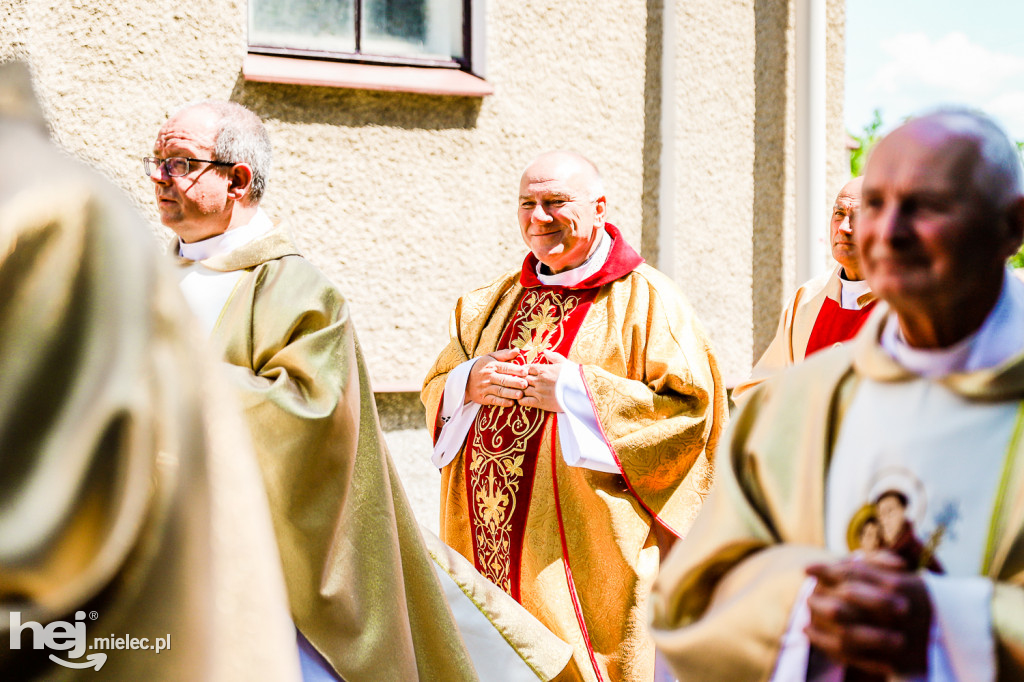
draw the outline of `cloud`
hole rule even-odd
[[[980,108],[999,120],[1007,129],[1011,136],[1018,141],[1024,141],[1024,88],[1000,93]]]
[[[973,98],[988,95],[1012,79],[1024,75],[1024,58],[995,52],[974,43],[963,33],[953,32],[934,40],[922,33],[902,33],[882,42],[880,48],[892,58],[877,71],[878,87],[883,91],[895,92],[909,86],[924,86],[942,89],[954,96]]]
[[[998,118],[1016,139],[1024,139],[1024,56],[997,52],[974,42],[961,32],[952,32],[935,39],[918,31],[898,34],[880,43],[880,50],[888,57],[869,80],[863,94],[865,101],[874,103],[882,109],[886,123],[890,126],[906,116],[944,104],[959,104],[979,108]]]

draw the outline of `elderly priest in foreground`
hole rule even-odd
[[[574,648],[572,679],[650,681],[654,673],[654,648],[644,628],[647,595],[658,570],[663,543],[688,529],[708,489],[714,448],[726,417],[725,394],[713,353],[695,314],[671,280],[644,263],[615,227],[605,222],[606,200],[596,167],[577,153],[554,152],[541,155],[524,171],[519,190],[519,225],[529,251],[523,266],[460,298],[450,321],[450,340],[427,377],[422,397],[436,441],[433,462],[442,469],[441,537]]]
[[[851,344],[819,354],[757,388],[736,416],[713,493],[692,532],[667,561],[652,600],[653,634],[679,675],[686,680],[924,679],[937,680],[1024,680],[1024,284],[1006,271],[1005,260],[1019,248],[1024,230],[1024,186],[1018,151],[995,124],[981,114],[950,110],[911,120],[880,141],[867,164],[857,239],[862,267],[881,303]]]

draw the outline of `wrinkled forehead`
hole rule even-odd
[[[536,197],[544,198],[551,197],[570,199],[574,198],[578,195],[582,194],[582,190],[558,178],[535,179],[527,181],[525,178],[521,184],[519,194],[521,198]]]
[[[201,107],[194,107],[180,111],[167,120],[158,132],[153,151],[159,152],[171,149],[179,149],[192,152],[202,150],[213,150],[216,140],[216,132],[219,118],[215,111]]]
[[[863,181],[861,176],[850,181],[844,185],[837,195],[835,203],[840,206],[847,206],[860,204],[861,198],[861,193]]]
[[[581,195],[587,192],[590,181],[590,177],[584,170],[575,164],[564,162],[559,164],[545,163],[536,163],[527,168],[521,177],[520,188],[520,195],[534,194]]]
[[[846,209],[859,207],[861,202],[861,198],[859,194],[855,195],[840,193],[836,198],[834,205],[835,208],[841,208]]]

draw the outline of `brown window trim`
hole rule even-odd
[[[261,54],[250,52],[246,57],[241,70],[246,81],[399,92],[476,97],[483,97],[494,93],[493,85],[470,73],[453,68],[368,64]]]
[[[251,45],[242,67],[243,77],[247,81],[442,95],[481,97],[493,94],[494,88],[481,77],[484,72],[482,40],[485,6],[483,0],[463,0],[463,58],[443,59],[365,54],[359,51],[361,23],[359,15],[362,3],[355,2],[356,53],[342,55],[313,50]],[[474,43],[474,34],[480,43]]]

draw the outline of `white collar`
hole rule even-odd
[[[229,253],[253,241],[273,229],[273,224],[262,208],[258,208],[251,220],[247,224],[236,227],[206,239],[191,243],[184,243],[179,239],[179,255],[193,261],[200,261]]]
[[[543,264],[538,262],[536,266],[536,273],[539,280],[543,285],[570,287],[580,283],[599,271],[604,265],[610,253],[612,239],[602,227],[599,245],[591,256],[578,267],[555,274],[549,275],[542,273]]]
[[[991,368],[999,365],[1021,352],[1024,341],[1024,284],[1013,274],[1007,270],[1004,275],[1003,285],[997,302],[977,331],[950,347],[941,349],[920,349],[912,347],[904,340],[895,314],[891,312],[881,335],[880,343],[885,350],[904,367],[926,378],[937,378],[956,372],[968,372]]]
[[[870,286],[866,280],[849,280],[844,278],[845,272],[841,267],[839,277],[841,292],[841,299],[840,304],[843,309],[855,310],[859,310],[861,306],[857,303],[859,298],[870,291]]]

